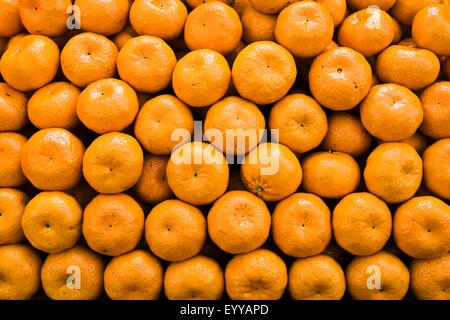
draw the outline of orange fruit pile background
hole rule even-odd
[[[221,0],[0,0],[0,300],[11,299],[292,299],[450,299],[450,3],[446,0]]]

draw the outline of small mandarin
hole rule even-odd
[[[12,132],[0,132],[0,187],[19,187],[27,182],[21,167],[21,155],[23,148],[27,142],[27,138],[20,134]]]
[[[83,160],[83,175],[86,180],[97,192],[104,193],[120,193],[130,188],[138,182],[142,172],[144,158],[142,149],[136,139],[129,135],[117,132],[111,132],[100,136],[92,142],[86,150]]]
[[[448,252],[450,243],[450,206],[441,200],[431,196],[422,196],[413,198],[398,207],[394,216],[393,227],[393,233],[395,242],[401,250],[413,258],[424,259],[436,258]]]
[[[137,91],[154,93],[166,88],[170,83],[173,70],[177,61],[174,53],[171,47],[164,41],[157,37],[145,35],[133,38],[126,42],[120,51],[117,57],[117,69],[121,79],[125,81]]]
[[[181,200],[196,205],[202,205],[211,203],[221,196],[227,189],[229,178],[229,168],[225,158],[222,153],[209,144],[198,142],[191,142],[183,145],[173,152],[167,165],[166,172],[168,183],[175,196]]]
[[[358,164],[353,157],[347,154],[339,152],[321,152],[320,151],[311,154],[302,160],[303,176],[302,186],[305,190],[325,198],[340,198],[354,191],[359,186],[360,180],[360,169]]]
[[[38,291],[41,285],[40,280],[40,271],[42,262],[37,252],[30,247],[22,244],[0,245],[0,261],[3,261],[0,265],[0,274],[2,278],[2,284],[0,287],[0,300],[26,300],[31,299],[34,294]]]
[[[162,259],[169,261],[181,261],[191,258],[200,252],[205,242],[207,234],[206,220],[201,211],[197,208],[191,205],[178,200],[167,200],[160,203],[153,208],[147,217],[145,224],[145,238],[150,249],[155,255]]]
[[[323,140],[327,132],[328,127],[326,114],[320,105],[312,98],[304,94],[294,94],[286,96],[274,105],[270,111],[269,122],[269,128],[279,130],[279,141],[295,152],[303,153],[311,150],[317,147]]]
[[[21,223],[23,214],[26,206],[30,198],[23,192],[19,190],[10,188],[0,188],[0,245],[19,243],[24,239],[24,235]]]
[[[233,254],[240,254],[249,252],[258,248],[267,240],[270,231],[271,219],[270,213],[264,201],[247,191],[229,191],[222,196],[217,200],[209,211],[207,219],[209,236],[216,245],[224,251]]]
[[[134,129],[134,134],[142,146],[149,152],[158,155],[170,154],[174,148],[187,140],[185,133],[192,135],[194,128],[194,121],[191,110],[180,100],[174,96],[165,94],[155,97],[147,101],[141,108],[136,119]],[[180,135],[176,135],[177,129]]]
[[[226,291],[231,300],[277,300],[281,298],[287,285],[288,280],[287,269],[283,260],[273,252],[266,249],[259,249],[246,254],[236,255],[228,262],[225,271],[225,279]]]
[[[234,85],[241,96],[246,99],[258,104],[269,104],[278,101],[287,93],[294,83],[297,75],[294,58],[290,52],[281,46],[271,41],[257,41],[244,48],[238,55],[232,67],[232,77]]]
[[[292,4],[281,11],[277,19],[275,31],[275,35],[278,42],[294,54],[295,56],[304,58],[309,57],[313,57],[321,53],[331,41],[333,37],[334,27],[334,21],[327,8],[319,3],[314,1],[300,1]]]
[[[392,143],[384,143],[375,148],[368,157],[364,171],[364,178],[367,189],[372,193],[389,203],[397,203],[405,201],[411,198],[418,189],[421,183],[423,167],[422,160],[414,148],[409,144],[402,142],[394,142]]]
[[[184,28],[184,37],[186,44],[190,50],[209,49],[213,50],[224,55],[228,54],[235,48],[242,36],[242,25],[239,16],[233,8],[221,2],[208,2],[197,7],[189,13]]]
[[[331,239],[331,223],[330,210],[321,198],[313,194],[303,193],[296,193],[279,202],[275,208],[272,218],[272,235],[274,240],[277,245],[285,254],[296,257],[307,257],[319,254],[325,250]]]
[[[296,191],[300,185],[302,180],[302,168],[299,161],[294,153],[287,147],[281,144],[275,143],[262,143],[245,157],[244,161],[241,166],[241,179],[246,189],[255,194],[266,201],[278,201],[290,195]]]
[[[103,283],[104,261],[100,256],[88,249],[77,245],[65,251],[48,255],[42,266],[41,275],[42,286],[47,296],[54,300],[93,300],[98,298],[103,291]],[[71,282],[71,272],[77,273],[78,269],[80,278],[78,282]]]
[[[329,109],[340,111],[350,109],[356,106],[368,93],[371,87],[372,75],[372,71],[369,64],[362,54],[350,48],[342,47],[338,47],[321,53],[313,62],[309,74],[309,85],[311,92],[318,103]]]
[[[409,270],[399,258],[392,254],[385,251],[381,251],[369,256],[362,256],[354,258],[347,267],[345,271],[348,289],[352,297],[357,300],[401,300],[406,294],[409,288],[410,276]]]
[[[224,289],[224,274],[219,264],[211,258],[202,255],[198,255],[185,261],[171,263],[166,270],[164,277],[164,288],[165,294],[169,300],[218,300],[222,297]]]
[[[450,138],[446,138],[437,141],[426,149],[423,154],[424,178],[424,182],[427,188],[439,197],[450,201]]]
[[[24,127],[28,122],[27,112],[27,108],[28,98],[26,94],[22,92],[15,89],[6,83],[0,83],[0,131],[17,131]]]
[[[68,82],[54,82],[36,90],[28,101],[27,110],[30,121],[34,126],[40,129],[51,128],[63,128],[69,130],[76,128],[80,122],[77,117],[76,110],[77,103],[80,93],[80,89]]]
[[[418,299],[425,300],[450,300],[450,253],[447,253],[438,258],[432,259],[414,259],[411,263],[411,288],[414,294]]]
[[[381,82],[386,83],[393,83],[404,86],[411,90],[419,90],[433,83],[439,74],[440,66],[439,60],[435,54],[429,50],[403,46],[399,45],[394,45],[387,48],[378,55],[375,67],[377,75]]]
[[[117,256],[133,250],[141,240],[144,229],[144,213],[141,207],[131,196],[122,193],[112,195],[102,194],[97,196],[86,206],[83,216],[82,230],[85,240],[91,249],[101,254],[112,256]]]
[[[89,129],[99,134],[123,130],[133,122],[139,110],[139,104],[136,92],[126,82],[116,79],[110,78],[95,81],[87,86],[80,94],[76,106],[76,113],[81,122]]]
[[[407,88],[396,84],[391,83],[387,84],[376,85],[371,88],[367,96],[360,105],[361,122],[365,128],[371,135],[384,141],[400,141],[409,138],[416,132],[423,120],[423,112],[420,100],[414,93]]]
[[[182,1],[178,0],[138,0],[133,2],[130,11],[130,22],[136,32],[141,35],[147,35],[159,37],[165,40],[172,40],[180,36],[183,31],[188,12]]]
[[[292,298],[296,300],[339,300],[343,297],[346,288],[345,275],[340,265],[331,257],[324,255],[318,255],[312,257],[295,260],[289,270],[288,290]]]
[[[113,258],[107,266],[105,270],[104,278],[105,290],[108,296],[113,300],[154,300],[158,298],[162,290],[163,280],[163,270],[160,261],[148,252],[143,250],[136,250],[114,258]]]
[[[80,180],[82,176],[82,171],[83,157],[85,149],[83,144],[80,139],[65,129],[53,128],[39,130],[33,134],[22,149],[21,158],[21,167],[26,178],[37,188],[41,190],[65,190],[74,187]]]
[[[346,196],[337,204],[333,212],[332,219],[333,234],[335,239],[339,246],[354,255],[371,255],[381,250],[389,239],[391,234],[392,226],[392,219],[390,211],[385,202],[370,193],[363,192],[361,193],[353,193]]]
[[[49,192],[41,192],[29,201],[23,214],[22,221],[22,226],[25,236],[32,245],[37,249],[50,253],[58,253],[74,246],[81,236],[81,225],[83,212],[79,204],[75,198],[63,192],[55,191]]]
[[[216,102],[223,97],[228,90],[231,78],[231,72],[227,61],[224,56],[217,52],[209,49],[202,49],[191,51],[178,61],[173,72],[172,84],[174,91],[178,98],[188,105],[194,107],[203,107],[208,106]]]

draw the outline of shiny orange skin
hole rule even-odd
[[[76,110],[77,115],[81,122],[89,129],[99,134],[123,130],[133,122],[139,110],[139,104],[136,92],[125,81],[111,78],[96,81],[88,85],[81,93],[77,101]]]
[[[26,137],[20,134],[12,132],[0,132],[0,187],[15,187],[23,185],[27,182],[21,167],[21,153],[27,141]]]
[[[9,37],[13,36],[23,30],[24,28],[20,18],[18,5],[20,0],[1,0],[0,3],[0,37]]]
[[[439,60],[435,54],[429,50],[396,45],[394,45],[385,49],[377,58],[375,67],[377,75],[381,82],[386,83],[395,83],[406,87],[412,90],[419,90],[433,83],[436,79],[439,73],[440,68],[440,64]]]
[[[219,264],[214,260],[208,257],[202,255],[198,255],[190,259],[184,261],[171,263],[166,270],[164,277],[164,289],[166,297],[170,300],[218,300],[222,297],[224,290],[224,274]]]
[[[360,53],[350,48],[340,47],[323,52],[312,63],[309,73],[309,84],[311,92],[316,100],[323,106],[333,110],[347,110],[356,106],[368,93],[370,89],[372,78],[372,71],[370,65]]]
[[[227,0],[231,2],[232,2],[232,6],[235,11],[241,16],[245,9],[250,5],[251,5],[250,0],[235,0],[233,1]],[[204,1],[202,0],[187,0],[190,1]],[[223,2],[227,2],[228,1],[223,1]],[[205,0],[207,1],[209,0]]]
[[[292,4],[281,11],[277,19],[275,34],[277,42],[285,47],[296,56],[304,58],[313,57],[321,53],[332,40],[334,31],[334,20],[326,7],[314,1],[301,1]]]
[[[227,61],[224,56],[217,52],[209,49],[202,49],[191,51],[178,61],[173,72],[172,84],[174,91],[178,98],[188,105],[194,107],[203,107],[208,106],[216,102],[223,97],[228,90],[231,78],[231,72]]]
[[[93,82],[98,80],[112,77],[115,75],[116,63],[118,52],[117,48],[114,43],[107,38],[101,35],[89,32],[85,32],[71,38],[64,47],[61,53],[61,67],[64,74],[69,81],[79,87],[84,87]]]
[[[186,3],[193,9],[194,9],[202,4],[215,1],[218,2],[222,2],[229,5],[234,1],[232,0],[185,0]]]
[[[229,178],[229,168],[225,158],[222,153],[209,144],[198,142],[191,142],[183,145],[172,153],[171,157],[167,165],[166,172],[168,183],[172,191],[179,199],[195,205],[202,205],[211,203],[221,196],[227,189]]]
[[[182,34],[186,19],[188,15],[188,11],[182,1],[178,0],[138,0],[133,2],[130,11],[130,22],[136,32],[141,35],[149,35],[159,37],[165,40],[172,40],[178,37]]]
[[[347,12],[347,2],[344,0],[316,0],[316,2],[322,5],[326,8],[327,8],[333,19],[334,25],[335,27],[341,24],[345,17]]]
[[[424,181],[427,188],[443,200],[450,200],[450,138],[446,138],[437,141],[428,147],[423,154],[424,176]]]
[[[130,0],[75,0],[74,5],[79,7],[80,15],[81,28],[86,31],[104,35],[107,36],[115,34],[121,31],[126,26],[130,5]]]
[[[24,239],[24,236],[21,224],[23,213],[30,198],[25,193],[19,190],[10,188],[0,188],[0,245],[19,243]]]
[[[433,4],[421,9],[414,18],[412,26],[412,37],[419,47],[431,50],[437,55],[442,56],[450,56],[450,35],[446,30],[450,29],[450,6],[443,4]]]
[[[1,67],[1,73],[4,80],[10,85],[16,89],[22,91],[27,91],[37,89],[52,81],[56,75],[59,65],[59,60],[60,52],[58,47],[54,41],[47,37],[39,35],[27,35],[17,40],[14,44],[9,46],[3,54],[0,61]]]
[[[140,179],[134,187],[134,191],[140,199],[148,203],[159,203],[173,197],[173,194],[167,182],[166,167],[169,160],[169,156],[161,156],[149,154],[148,153],[144,155],[144,163],[142,173]]]
[[[390,16],[385,11],[375,8],[367,8],[356,12],[347,17],[340,26],[338,37],[338,41],[341,46],[349,47],[358,51],[367,57],[377,54],[390,45],[394,37],[394,25]]]
[[[265,119],[263,114],[254,103],[243,99],[237,96],[229,96],[217,102],[209,108],[204,123],[205,136],[214,146],[228,154],[240,155],[248,153],[251,150],[261,141],[262,137],[261,130],[265,130]]]
[[[257,104],[269,104],[280,100],[290,89],[294,83],[296,78],[297,72],[294,59],[291,53],[280,45],[270,41],[258,41],[249,45],[239,53],[232,67],[232,77],[234,85],[241,96],[245,99],[252,101]]]
[[[393,234],[396,245],[404,252],[413,258],[424,259],[436,258],[448,252],[450,248],[450,206],[441,200],[431,196],[422,196],[413,198],[398,207],[394,216],[393,227]]]
[[[140,36],[127,41],[120,51],[117,58],[117,68],[121,79],[129,83],[135,90],[145,92],[152,93],[157,92],[165,88],[170,84],[172,73],[176,63],[176,58],[172,49],[162,39],[151,36]]]
[[[197,7],[192,11],[188,15],[184,29],[184,37],[186,44],[190,50],[210,49],[225,55],[229,53],[235,48],[242,36],[242,25],[239,16],[233,8],[221,2],[213,2],[209,3],[205,3]]]
[[[243,40],[249,44],[253,42],[260,41],[275,41],[275,28],[277,19],[277,15],[265,14],[255,9],[252,5],[248,5],[243,11],[241,15],[241,19],[243,30]]]
[[[83,143],[75,136],[67,130],[55,128],[57,129],[43,129],[35,133],[27,142],[23,148],[21,158],[21,164],[23,172],[29,181],[37,188],[41,190],[65,190],[74,187],[80,180],[82,176],[82,167],[83,157],[85,149]]]
[[[355,10],[361,10],[366,8],[370,6],[370,5],[379,7],[382,10],[386,11],[390,9],[396,2],[398,0],[347,0],[348,3],[351,8]]]
[[[423,112],[420,100],[415,94],[406,87],[391,83],[373,86],[368,95],[360,105],[361,122],[365,128],[371,135],[384,141],[400,141],[409,138],[416,132],[423,120]]]
[[[335,239],[339,246],[354,255],[371,255],[381,250],[389,239],[391,234],[392,226],[392,219],[390,211],[385,202],[370,193],[364,192],[359,193],[353,193],[346,196],[337,204],[333,211],[332,220],[333,234]]]
[[[443,81],[441,82],[437,82],[428,87],[421,93],[420,98],[424,114],[424,118],[420,128],[420,131],[427,136],[434,139],[446,138],[450,138],[450,108],[447,107],[450,105],[450,81]]]
[[[417,131],[414,135],[407,139],[400,141],[410,144],[416,151],[420,156],[428,146],[428,142],[426,137],[421,134]]]
[[[105,267],[102,257],[88,249],[77,245],[63,252],[48,255],[41,268],[41,275],[42,287],[49,298],[53,300],[94,300],[98,298],[103,291],[103,274]],[[76,275],[76,271],[68,272],[71,266],[76,266],[79,268],[80,284],[80,289],[69,289],[68,283],[70,275]]]
[[[323,152],[319,151],[311,154],[302,160],[303,176],[302,186],[305,190],[325,198],[340,198],[352,192],[358,187],[360,180],[360,168],[354,158],[347,154],[339,152]]]
[[[41,88],[34,92],[29,101],[27,107],[28,116],[32,124],[39,129],[52,128],[64,128],[68,130],[72,130],[78,126],[80,122],[78,119],[76,112],[76,107],[80,91],[76,86],[68,82],[53,82]],[[53,115],[50,118],[49,114]]]
[[[0,288],[0,300],[26,300],[31,299],[34,294],[38,291],[41,285],[40,280],[40,271],[42,262],[37,252],[30,247],[22,244],[0,245],[0,258],[2,262],[0,265],[0,273],[2,276],[2,285]]]
[[[273,252],[266,249],[259,249],[249,253],[235,256],[228,262],[225,271],[225,279],[226,291],[231,300],[277,300],[281,298],[287,285],[288,278],[286,266],[283,260]]]
[[[289,270],[288,290],[292,298],[296,300],[340,300],[344,295],[346,287],[344,272],[339,264],[332,258],[326,255],[318,255],[316,256],[295,260]]]
[[[328,127],[326,114],[320,105],[312,98],[304,94],[299,93],[297,94],[287,95],[272,107],[269,118],[269,128],[279,130],[279,142],[285,145],[295,152],[303,153],[311,150],[317,147],[321,143],[327,132]]]
[[[111,256],[117,256],[128,252],[134,249],[138,244],[142,237],[144,229],[144,213],[141,207],[131,196],[122,193],[112,195],[102,194],[98,195],[86,206],[83,216],[82,230],[84,238],[91,249],[101,254]]]
[[[72,4],[72,0],[19,0],[19,12],[21,20],[28,32],[32,34],[38,34],[53,37],[62,35],[67,29],[67,22],[69,15],[66,11]]]
[[[419,188],[422,178],[422,173],[423,167],[422,160],[413,147],[407,143],[397,142],[384,143],[375,148],[368,157],[364,171],[364,178],[366,186],[370,192],[389,203],[397,203],[402,202],[411,198]]]
[[[134,134],[143,147],[149,152],[157,155],[170,154],[175,147],[190,137],[178,137],[175,130],[184,130],[192,136],[194,128],[194,121],[191,110],[180,100],[174,96],[170,95],[161,95],[147,101],[141,108],[136,119],[134,130]]]
[[[347,267],[345,273],[346,273],[347,287],[352,297],[357,300],[402,300],[409,288],[410,276],[408,268],[404,264],[398,257],[385,251],[381,251],[369,256],[360,256],[353,259]],[[377,277],[376,270],[378,270],[380,278],[380,289],[368,287],[369,282],[372,286],[377,283],[369,277]]]
[[[81,235],[81,224],[83,212],[75,198],[63,192],[55,191],[49,192],[41,192],[29,201],[22,216],[22,228],[26,238],[37,249],[49,253],[58,253],[73,247],[78,241]]]
[[[145,223],[145,239],[151,251],[160,258],[169,261],[182,261],[191,258],[200,252],[205,242],[207,235],[206,219],[198,208],[178,200],[166,200],[153,208],[147,217]]]
[[[6,83],[0,83],[0,131],[18,131],[28,123],[27,110],[27,106],[28,98],[26,94],[15,89]]]
[[[83,160],[83,174],[86,180],[97,192],[104,193],[120,193],[130,188],[137,183],[140,177],[143,166],[143,152],[137,140],[131,136],[123,133],[112,132],[100,136],[92,142],[86,150]]]
[[[123,255],[113,258],[106,268],[104,276],[105,290],[108,296],[113,300],[154,300],[158,298],[162,290],[163,278],[163,269],[159,260],[147,251],[141,250],[135,250]]]
[[[329,209],[322,199],[313,194],[303,193],[296,193],[279,202],[275,208],[272,218],[272,235],[274,240],[277,245],[285,254],[296,257],[306,257],[313,256],[320,253],[325,250],[331,239],[331,215]]]
[[[279,13],[282,9],[292,4],[293,3],[299,1],[297,0],[274,0],[270,1],[260,0],[249,0],[249,3],[259,11],[264,13],[267,14],[275,14]]]
[[[119,51],[124,46],[127,41],[133,38],[138,36],[137,32],[131,26],[127,26],[119,33],[115,35],[114,35],[112,39],[116,46]]]
[[[401,23],[410,26],[412,25],[415,15],[423,8],[429,5],[438,3],[442,0],[417,0],[413,1],[407,0],[397,0],[391,10],[392,15]]]
[[[411,274],[411,288],[414,294],[418,299],[425,300],[450,300],[450,295],[449,291],[450,285],[450,253],[447,253],[440,257],[435,259],[416,259],[412,261],[410,266]]]
[[[391,17],[392,19],[393,24],[394,28],[394,36],[391,44],[398,44],[402,38],[403,34],[402,26],[400,24],[397,20]]]
[[[281,144],[273,143],[262,143],[245,157],[244,161],[241,165],[241,179],[246,189],[255,194],[266,201],[278,201],[290,195],[296,191],[301,184],[303,175],[300,163],[294,153],[287,147]]]
[[[224,251],[233,254],[241,254],[250,252],[260,247],[267,239],[270,232],[271,218],[270,213],[264,201],[247,191],[229,191],[216,200],[209,212],[207,218],[209,236],[216,245]]]
[[[361,120],[354,114],[347,112],[335,112],[328,116],[328,130],[321,146],[324,150],[329,151],[346,153],[354,157],[357,157],[365,153],[370,147],[372,139],[370,134],[366,130],[361,123]]]

